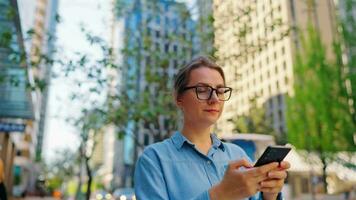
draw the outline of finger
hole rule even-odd
[[[289,162],[287,161],[282,161],[279,166],[280,169],[286,170],[290,168],[291,166]]]
[[[284,179],[288,176],[287,175],[286,171],[272,171],[268,172],[268,175],[267,175],[269,179]]]
[[[229,169],[237,169],[241,167],[244,167],[249,168],[253,167],[252,164],[245,159],[240,159],[242,160],[233,161],[229,163]]]
[[[274,169],[277,169],[279,164],[277,163],[279,162],[272,162],[274,163],[270,163],[259,167],[257,167],[252,170],[250,170],[250,174],[251,173],[256,177],[263,176],[268,172]]]
[[[253,178],[255,182],[259,183],[268,179],[268,177],[267,172],[266,174],[255,177],[253,177]]]
[[[285,181],[283,181],[279,179],[275,180],[277,179],[272,180],[262,181],[260,184],[261,189],[266,188],[281,188],[284,182]]]

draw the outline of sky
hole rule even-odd
[[[84,24],[86,29],[106,39],[110,38],[109,26],[111,14],[111,0],[59,0],[59,14],[61,18],[61,22],[57,26],[57,30],[56,34],[57,38],[56,44],[62,51],[65,56],[72,56],[74,52],[87,52],[95,57],[100,53],[94,49],[87,43],[83,34],[80,29],[80,25]],[[73,91],[73,81],[69,78],[57,78],[51,80],[50,87],[48,112],[44,145],[44,154],[45,160],[50,161],[56,158],[57,150],[69,148],[75,150],[79,144],[77,136],[79,131],[66,122],[64,118],[78,116],[84,102],[77,102],[70,100],[69,94]],[[186,2],[189,8],[193,6],[195,0],[177,0],[180,2]],[[62,72],[59,66],[54,66],[54,73]],[[76,77],[82,77],[78,73]]]
[[[57,26],[57,30],[56,34],[58,38],[56,42],[60,49],[64,49],[62,53],[69,57],[73,55],[74,52],[86,52],[94,56],[98,54],[86,41],[84,35],[80,29],[80,25],[84,24],[86,29],[105,38],[109,38],[108,26],[110,15],[110,0],[60,0],[59,5],[59,14],[61,18],[61,22]],[[65,118],[78,116],[81,110],[82,102],[71,101],[69,96],[73,90],[73,81],[69,78],[54,78],[50,84],[50,89],[46,133],[44,145],[44,154],[46,161],[55,158],[56,150],[68,148],[74,150],[79,144],[77,139],[78,131],[64,120]],[[60,66],[54,66],[55,74],[61,71]]]

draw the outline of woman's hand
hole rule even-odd
[[[261,166],[256,168],[251,168],[253,167],[247,160],[243,159],[244,160],[235,161],[230,163],[225,173],[223,180],[217,185],[210,189],[209,193],[212,200],[220,200],[241,199],[246,198],[252,196],[262,189],[260,183],[266,181],[264,180],[269,180],[268,177],[269,172],[275,172],[270,175],[275,177],[280,177],[278,169],[278,163],[272,163]],[[237,170],[241,167],[248,168],[245,170]],[[267,191],[271,187],[267,187],[263,188]],[[268,182],[263,183],[266,184],[273,184]],[[275,194],[273,193],[267,193],[270,194]]]
[[[280,193],[284,184],[284,182],[285,178],[286,180],[287,174],[286,170],[290,168],[290,163],[286,161],[283,161],[278,168],[268,172],[267,179],[261,182],[260,185],[260,191],[263,192],[263,198],[267,200],[274,200],[277,198],[279,191]]]

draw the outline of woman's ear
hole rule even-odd
[[[181,102],[182,104],[181,98],[182,97],[178,96],[175,92],[173,95],[174,101],[177,107],[181,108]]]
[[[180,108],[181,108],[181,104],[182,104],[181,98],[177,98],[176,101],[176,105]]]

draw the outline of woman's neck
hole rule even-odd
[[[210,135],[211,131],[211,127],[200,127],[196,125],[190,124],[185,123],[182,130],[182,134],[191,142],[195,144],[196,146],[202,153],[207,154],[212,144],[212,141]]]

